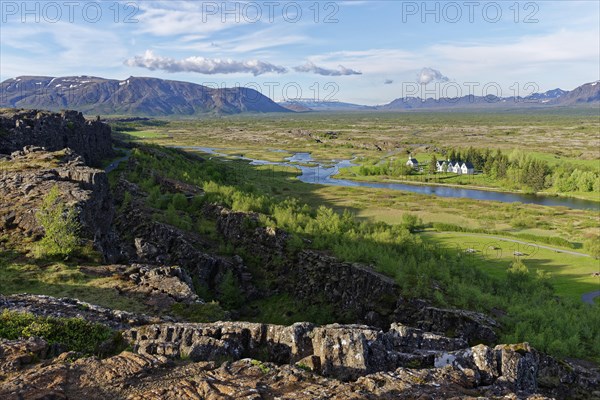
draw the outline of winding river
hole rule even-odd
[[[300,170],[299,180],[306,183],[350,187],[365,187],[396,190],[443,197],[466,198],[477,200],[497,201],[509,203],[518,202],[522,203],[556,207],[560,206],[574,209],[591,210],[600,210],[600,203],[588,200],[555,196],[502,192],[488,190],[466,189],[455,187],[434,185],[369,182],[358,181],[334,178],[341,168],[353,166],[352,160],[333,161],[328,164],[317,162],[313,159],[310,153],[295,153],[290,157],[286,158],[287,162],[275,162],[253,159],[242,156],[232,156],[221,152],[215,148],[190,146],[180,147],[181,148],[211,154],[222,157],[229,157],[248,161],[253,165],[273,165],[294,167]],[[283,150],[272,150],[277,153]]]

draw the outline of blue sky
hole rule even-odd
[[[225,2],[178,1],[26,2],[1,0],[0,5],[0,80],[26,75],[64,76],[69,75],[90,75],[123,80],[130,76],[147,76],[194,82],[218,87],[245,86],[252,87],[277,100],[288,98],[328,99],[366,104],[382,104],[405,95],[427,97],[475,94],[527,95],[533,91],[544,91],[558,87],[569,90],[581,84],[600,79],[600,1],[472,1],[443,2],[401,1],[318,1]]]

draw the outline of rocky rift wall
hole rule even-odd
[[[360,320],[379,325],[385,325],[378,320],[387,318],[394,309],[399,295],[399,287],[393,279],[376,272],[370,267],[354,263],[342,262],[333,257],[327,256],[314,251],[303,251],[298,254],[290,272],[290,277],[293,281],[292,289],[296,297],[308,300],[320,299],[329,304],[334,304],[337,310],[349,313]]]
[[[0,231],[15,231],[28,236],[38,236],[44,233],[35,216],[43,200],[54,186],[58,187],[62,200],[76,208],[83,230],[82,235],[93,240],[97,248],[109,259],[114,251],[114,239],[111,225],[114,213],[108,180],[104,171],[86,166],[78,155],[70,151],[48,152],[38,147],[29,146],[20,151],[13,152],[11,156],[0,159],[7,166],[0,174]]]
[[[9,154],[15,151],[21,150],[24,146],[31,145],[43,147],[50,151],[61,150],[65,148],[70,148],[85,159],[86,164],[93,166],[99,166],[102,160],[113,156],[111,133],[111,127],[99,121],[87,121],[79,111],[64,111],[60,113],[53,113],[45,111],[31,110],[1,109],[0,114],[0,154]]]

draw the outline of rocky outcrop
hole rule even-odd
[[[19,371],[24,367],[45,358],[48,352],[48,345],[46,341],[37,337],[32,337],[28,339],[8,340],[0,339],[0,373],[7,373],[13,371]]]
[[[188,357],[195,361],[207,361],[221,358],[240,359],[244,357],[252,357],[284,364],[298,363],[327,376],[332,376],[342,380],[351,380],[369,373],[394,370],[400,366],[433,367],[435,355],[441,352],[467,347],[467,343],[460,339],[447,338],[396,324],[387,332],[363,325],[334,325],[317,326],[307,323],[298,323],[291,326],[285,326],[238,322],[219,322],[208,324],[173,324],[144,326],[126,331],[123,336],[132,343],[136,352],[143,354],[155,354],[173,357]]]
[[[144,202],[145,194],[134,184],[122,179],[118,184],[116,190],[116,198],[122,197],[124,192],[128,192],[134,196],[131,205],[123,211],[123,215],[115,224],[122,237],[128,237],[132,239],[122,241],[122,248],[125,255],[121,261],[161,266],[166,265],[178,265],[195,283],[212,290],[217,290],[227,271],[231,271],[243,295],[247,299],[255,298],[258,292],[252,282],[252,276],[240,256],[228,257],[214,255],[214,247],[202,239],[199,235],[179,229],[173,226],[152,220],[152,210],[148,210]]]
[[[177,303],[189,304],[203,303],[194,290],[192,280],[188,274],[182,268],[175,266],[160,266],[141,264],[126,265],[82,266],[77,269],[88,276],[109,278],[110,282],[110,287],[115,289],[119,295],[140,302],[160,314],[171,312],[172,306]]]
[[[88,165],[99,166],[102,160],[113,156],[111,136],[111,130],[109,126],[99,121],[87,121],[79,111],[63,111],[59,113],[52,113],[44,111],[34,110],[0,109],[0,154],[7,154],[20,150],[25,146],[31,145],[43,147],[50,151],[55,151],[69,148],[81,156]]]
[[[66,352],[52,358],[52,351],[44,340],[36,337],[0,342],[0,399],[40,398],[139,399],[404,399],[424,398],[497,399],[545,399],[549,397],[560,399],[600,399],[598,372],[555,360],[538,352],[527,344],[468,347],[463,340],[444,337],[395,323],[387,333],[364,325],[337,325],[316,326],[306,323],[283,326],[241,322],[219,322],[211,324],[159,324],[131,327],[122,336],[133,345],[134,353],[126,351],[118,355],[103,359],[92,357],[77,359],[81,354]]]
[[[418,299],[408,299],[400,298],[398,302],[397,307],[392,316],[393,320],[397,321],[429,331],[438,333],[444,335],[463,338],[473,345],[481,343],[490,344],[494,344],[498,342],[498,337],[495,331],[501,327],[495,320],[481,313],[458,309],[445,309],[434,307],[427,301]]]
[[[49,153],[40,147],[29,146],[13,153],[3,161],[3,167],[0,173],[0,231],[8,231],[16,229],[27,236],[39,236],[44,233],[35,216],[43,200],[55,185],[58,189],[62,200],[77,210],[78,218],[81,223],[83,236],[93,240],[98,249],[109,259],[116,257],[115,240],[111,225],[114,212],[107,176],[104,171],[86,166],[81,158],[69,149]]]
[[[287,242],[288,234],[283,230],[275,228],[260,226],[259,219],[259,215],[255,213],[235,212],[220,206],[210,205],[204,208],[205,214],[212,218],[216,218],[216,223],[217,229],[222,236],[232,243],[241,246],[245,246],[251,249],[255,253],[267,259],[277,257],[283,254]]]
[[[198,296],[194,293],[192,280],[186,272],[179,267],[171,267],[161,266],[159,267],[147,265],[133,264],[125,272],[140,290],[150,295],[157,293],[165,294],[178,302],[191,303],[199,301]]]
[[[227,258],[211,254],[207,251],[201,250],[202,244],[197,242],[193,236],[171,226],[157,222],[148,222],[136,226],[133,231],[134,235],[135,256],[132,258],[141,262],[159,265],[178,265],[185,269],[189,275],[195,278],[199,284],[213,290],[217,288],[227,271],[232,271],[245,298],[251,298],[257,295],[257,289],[252,285],[250,273],[240,257]]]
[[[0,310],[6,309],[19,312],[27,312],[38,316],[53,317],[83,318],[88,321],[102,324],[115,329],[127,329],[131,327],[160,322],[161,318],[154,317],[117,310],[110,309],[78,300],[69,298],[58,298],[42,295],[18,294],[14,295],[0,295]]]
[[[215,360],[238,360],[249,357],[282,365],[294,365],[304,370],[311,370],[325,376],[370,387],[370,394],[374,394],[382,386],[398,387],[405,378],[412,377],[422,385],[434,385],[443,386],[451,382],[472,395],[499,397],[511,394],[523,399],[540,392],[563,398],[585,398],[600,394],[595,392],[600,376],[597,371],[583,370],[575,373],[572,366],[558,362],[538,352],[527,344],[469,347],[466,341],[442,336],[396,323],[386,332],[364,325],[337,325],[316,326],[306,323],[298,323],[291,326],[284,326],[237,322],[218,322],[211,324],[172,324],[154,325],[132,328],[124,333],[124,337],[133,344],[134,351],[145,356],[165,356],[173,359],[188,358],[196,362]]]
[[[218,231],[229,241],[239,246],[244,246],[271,266],[271,272],[278,281],[278,286],[291,293],[296,297],[310,304],[320,303],[332,305],[337,317],[383,328],[394,322],[401,322],[428,331],[448,336],[458,336],[473,344],[483,343],[496,344],[498,339],[495,330],[499,328],[499,324],[483,314],[469,311],[438,308],[423,300],[406,300],[402,298],[399,287],[393,279],[376,272],[372,266],[355,263],[341,262],[335,258],[319,252],[307,250],[298,253],[291,260],[285,251],[288,234],[284,230],[260,226],[258,215],[253,213],[234,212],[219,206],[207,206],[204,211],[208,215],[216,218]],[[288,260],[282,263],[273,263],[272,259],[277,257]]]

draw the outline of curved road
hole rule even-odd
[[[104,169],[107,174],[111,172],[117,168],[121,162],[127,161],[130,158],[131,154],[131,150],[128,150],[116,148],[115,150],[122,150],[127,153],[126,154],[126,155],[115,160],[111,162],[111,164]]]

